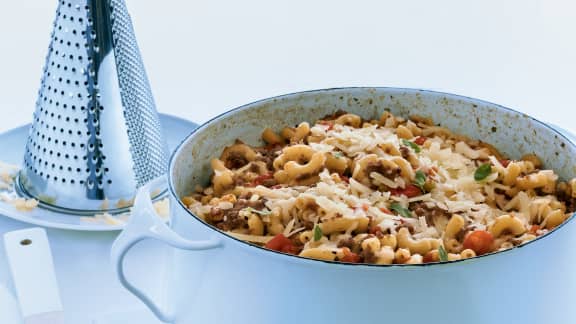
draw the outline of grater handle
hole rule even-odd
[[[124,258],[132,247],[139,242],[145,239],[155,239],[179,249],[198,251],[206,250],[221,247],[221,240],[214,238],[209,240],[197,241],[188,240],[182,237],[169,228],[159,216],[155,212],[150,196],[150,187],[154,188],[162,181],[166,181],[166,177],[163,176],[156,179],[139,189],[136,196],[131,218],[125,228],[114,242],[111,252],[111,259],[116,275],[123,286],[138,298],[161,320],[165,322],[173,322],[175,318],[175,314],[162,307],[147,294],[132,284],[127,279],[124,270]]]

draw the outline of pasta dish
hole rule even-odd
[[[517,160],[509,159],[488,143],[458,135],[443,127],[437,126],[428,118],[419,116],[401,117],[385,112],[376,120],[365,120],[357,115],[339,111],[312,124],[303,122],[294,127],[286,127],[278,132],[268,128],[262,132],[263,146],[250,146],[239,140],[224,149],[220,157],[210,161],[213,173],[208,187],[197,186],[194,193],[182,198],[182,202],[196,215],[212,226],[237,238],[272,250],[314,259],[354,263],[385,264],[410,264],[451,261],[507,249],[520,245],[550,231],[565,221],[573,210],[576,193],[576,180],[560,181],[554,171],[545,169],[537,155],[530,153]]]

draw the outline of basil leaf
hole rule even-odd
[[[402,143],[406,146],[408,146],[412,148],[416,153],[420,153],[421,149],[420,146],[412,142],[405,139],[402,139]]]
[[[257,210],[251,207],[247,207],[243,209],[243,210],[254,213],[258,214],[262,216],[266,216],[271,214],[271,211],[267,210]]]
[[[322,230],[319,225],[315,225],[314,230],[314,241],[318,241],[323,237],[323,233]]]
[[[447,262],[448,260],[448,255],[446,251],[442,245],[440,245],[438,249],[439,260],[442,262]]]
[[[419,187],[422,191],[422,192],[426,192],[425,188],[424,187],[426,183],[426,175],[421,170],[417,170],[415,174],[415,180],[414,184]]]
[[[487,163],[479,166],[476,170],[474,174],[474,178],[476,181],[480,181],[484,179],[489,176],[492,172],[491,164]]]
[[[413,217],[411,212],[409,210],[398,203],[393,203],[390,205],[390,209],[397,212],[400,216],[408,218],[412,218]]]

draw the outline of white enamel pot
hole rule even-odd
[[[576,323],[576,225],[573,217],[554,231],[520,247],[471,259],[442,264],[416,265],[371,265],[343,264],[306,259],[274,252],[245,243],[216,230],[185,209],[178,199],[191,191],[196,183],[207,185],[211,172],[208,161],[237,138],[252,144],[258,144],[261,132],[266,127],[279,128],[305,121],[314,121],[341,108],[369,119],[379,116],[385,109],[402,116],[414,114],[431,117],[438,123],[456,132],[493,144],[512,158],[517,158],[526,153],[535,152],[541,157],[546,167],[554,169],[564,180],[576,176],[573,160],[576,155],[576,147],[569,138],[545,124],[521,113],[487,102],[455,95],[421,90],[388,88],[343,88],[297,93],[255,102],[223,114],[196,129],[178,148],[172,157],[168,179],[171,191],[172,222],[169,228],[154,215],[147,188],[140,190],[132,219],[113,245],[112,260],[121,283],[142,300],[163,321],[179,323],[248,323],[252,324],[287,323],[474,323],[482,324],[515,323]],[[154,238],[176,247],[169,269],[166,305],[161,305],[128,282],[123,271],[122,262],[128,250],[137,242],[146,238]]]

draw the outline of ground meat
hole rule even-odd
[[[233,208],[231,209],[225,210],[224,215],[223,221],[219,222],[215,224],[218,229],[225,231],[229,231],[234,229],[247,228],[247,220],[239,215],[239,211],[242,209]]]
[[[238,199],[234,204],[232,209],[221,210],[222,213],[221,218],[218,213],[218,221],[212,215],[212,221],[216,227],[224,231],[227,231],[235,229],[246,228],[248,227],[247,220],[243,217],[238,214],[243,209],[249,207],[258,210],[264,209],[265,205],[263,200],[253,201],[248,200],[244,199]]]
[[[273,170],[273,161],[277,156],[276,152],[281,148],[278,146],[265,146],[267,147],[257,148],[256,151],[261,154],[258,158],[259,161],[262,161],[266,163],[266,166],[268,170]]]
[[[237,186],[244,186],[244,185],[246,182],[246,180],[241,177],[236,176],[233,180],[234,180],[234,185]]]
[[[249,162],[241,153],[232,151],[229,156],[227,160],[225,162],[225,166],[229,169],[236,169],[240,168],[244,166]]]
[[[400,149],[401,154],[403,158],[408,160],[410,154],[410,150],[405,146],[401,146]]]
[[[497,194],[501,195],[505,194],[506,190],[501,189],[499,188],[495,188],[494,191]]]
[[[465,237],[468,232],[468,229],[464,228],[463,228],[455,235],[455,239],[459,241],[459,242],[463,242],[463,241]]]
[[[305,205],[305,209],[308,210],[314,211],[315,212],[319,209],[319,205],[314,201],[307,201]]]
[[[210,213],[210,220],[213,222],[219,222],[223,220],[224,215],[223,210],[217,207],[212,207]]]
[[[337,247],[339,248],[346,247],[350,249],[351,251],[354,249],[355,245],[355,243],[353,239],[351,238],[345,238],[347,239],[342,239],[337,243]]]
[[[377,258],[374,252],[370,249],[365,249],[367,250],[362,250],[359,255],[363,261],[362,262],[371,264],[376,263],[377,259]]]
[[[301,173],[303,174],[299,174],[294,178],[299,181],[300,181],[308,179],[316,174],[308,173]]]
[[[336,119],[341,116],[347,114],[347,112],[343,110],[337,110],[337,111],[330,115],[330,114],[325,116],[320,119],[322,120],[332,120]]]
[[[557,196],[559,201],[564,202],[566,205],[567,212],[573,212],[576,208],[576,199],[572,198],[570,193],[565,193],[567,192],[561,190],[557,190],[556,193]]]
[[[271,179],[267,179],[263,181],[262,181],[261,185],[265,186],[266,187],[270,187],[274,186],[278,184],[276,180],[273,178],[269,178]]]
[[[431,226],[435,226],[435,220],[441,217],[449,218],[449,212],[435,205],[431,207],[425,202],[416,202],[411,204],[410,208],[415,214],[419,216],[423,216],[426,218],[426,222]]]
[[[260,169],[258,165],[257,164],[251,163],[249,169],[249,171],[255,173],[259,173]]]
[[[242,199],[246,200],[250,199],[251,195],[252,197],[252,192],[242,192],[238,197],[238,199]]]
[[[368,176],[371,172],[376,172],[381,174],[385,177],[389,179],[394,180],[401,173],[401,169],[397,167],[395,168],[387,167],[383,166],[381,162],[377,161],[378,162],[369,162],[366,167],[366,172]]]
[[[252,208],[256,210],[261,210],[265,208],[265,201],[263,200],[258,200],[256,201],[248,201],[247,205]]]

